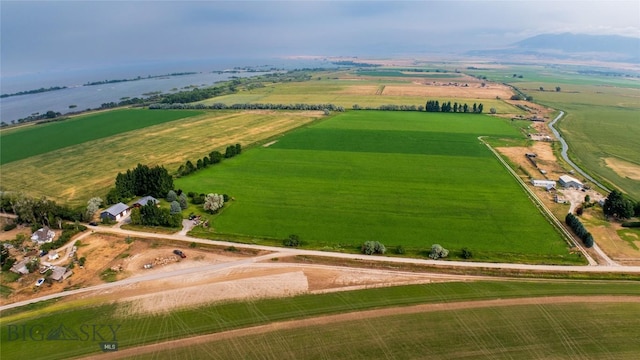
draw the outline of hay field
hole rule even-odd
[[[206,112],[200,115],[144,128],[63,148],[2,165],[2,186],[4,190],[22,191],[34,197],[46,196],[60,202],[78,205],[85,203],[91,196],[104,196],[109,187],[112,186],[117,173],[134,167],[139,163],[150,165],[163,165],[171,172],[176,170],[179,165],[188,159],[197,160],[213,150],[223,151],[227,145],[240,143],[244,146],[272,137],[323,117],[320,112],[288,112],[246,111],[244,112]],[[118,112],[104,113],[117,116]]]
[[[427,100],[447,101],[472,104],[481,101],[487,114],[490,108],[496,108],[498,113],[509,114],[524,114],[521,110],[516,107],[496,98],[507,99],[513,94],[510,89],[503,85],[491,83],[482,88],[480,81],[469,76],[453,79],[396,78],[390,77],[373,78],[340,73],[337,77],[314,79],[307,81],[269,85],[265,87],[214,98],[202,101],[206,105],[220,102],[229,105],[240,103],[280,103],[285,104],[306,103],[311,104],[330,103],[350,109],[355,104],[364,107],[375,107],[388,104],[424,106]],[[459,85],[449,85],[450,81]]]
[[[235,198],[212,222],[218,237],[226,235],[244,235],[253,239],[276,239],[277,245],[290,234],[297,234],[309,247],[335,250],[356,251],[365,240],[381,241],[390,250],[402,245],[411,256],[420,256],[436,242],[457,254],[462,247],[470,247],[476,260],[545,263],[582,263],[578,256],[569,254],[566,244],[555,230],[542,216],[520,188],[477,137],[483,135],[512,138],[520,137],[509,121],[476,114],[444,114],[405,112],[352,111],[288,134],[267,148],[256,148],[221,164],[176,180],[176,186],[186,191],[226,193]]]

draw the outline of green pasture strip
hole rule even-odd
[[[367,240],[381,241],[390,250],[400,245],[415,253],[425,251],[436,242],[451,250],[467,247],[479,254],[477,260],[516,259],[544,263],[582,263],[581,259],[569,253],[561,237],[536,209],[520,188],[477,137],[481,134],[518,138],[518,134],[506,121],[486,116],[451,114],[406,113],[364,111],[347,113],[286,135],[269,147],[253,149],[216,167],[176,180],[176,185],[186,191],[227,193],[234,198],[211,223],[217,234],[282,240],[292,233],[298,235],[307,247],[354,252]]]
[[[533,306],[509,306],[420,313],[369,318],[329,324],[315,325],[292,329],[277,329],[263,334],[243,336],[188,346],[176,347],[162,352],[163,357],[175,359],[190,358],[205,354],[212,359],[263,359],[267,358],[288,359],[386,359],[391,358],[414,359],[524,359],[561,358],[600,359],[604,358],[635,359],[640,351],[640,343],[629,339],[640,337],[640,328],[632,314],[640,310],[640,305],[636,303],[577,304],[548,304]],[[135,359],[156,359],[159,353],[154,352],[135,357]]]
[[[67,147],[98,139],[105,138],[154,125],[201,114],[201,111],[186,111],[178,110],[164,111],[140,109],[127,109],[110,111],[83,116],[58,122],[30,126],[12,131],[0,133],[0,164],[4,164]],[[108,148],[103,151],[110,151]]]
[[[67,306],[64,310],[47,312],[45,308],[36,312],[4,317],[0,331],[2,342],[0,353],[1,358],[23,358],[58,359],[99,352],[99,342],[108,340],[90,338],[86,341],[67,340],[62,347],[60,341],[10,340],[9,336],[16,336],[16,329],[29,328],[35,325],[47,326],[35,336],[62,325],[67,329],[76,330],[77,336],[84,336],[81,330],[83,324],[92,325],[96,324],[118,326],[117,337],[118,345],[121,349],[163,341],[294,319],[379,308],[434,303],[527,297],[572,295],[640,295],[640,288],[637,283],[619,282],[592,282],[550,281],[539,282],[504,281],[500,282],[457,282],[393,287],[314,295],[303,295],[294,297],[214,304],[152,315],[138,315],[131,313],[128,304],[108,304],[97,306]],[[623,307],[628,310],[622,318],[635,318],[636,307]],[[467,310],[447,312],[455,318]],[[101,329],[105,338],[109,330],[105,327]],[[567,320],[564,316],[557,319],[560,324]]]
[[[458,78],[462,77],[461,74],[449,73],[434,73],[416,72],[396,70],[366,70],[362,71],[357,71],[353,74],[361,76],[384,77],[395,77],[422,78],[444,78],[448,79],[453,78]]]

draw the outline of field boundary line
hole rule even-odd
[[[568,245],[578,248],[587,260],[590,266],[597,266],[598,264],[573,237],[553,214],[544,204],[539,198],[524,182],[517,174],[498,153],[496,150],[491,147],[488,143],[484,141],[483,136],[479,136],[478,138],[494,155],[526,192],[528,196],[534,203],[541,213],[563,236]]]

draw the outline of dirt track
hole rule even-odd
[[[323,316],[306,319],[286,321],[217,333],[198,336],[121,350],[116,353],[109,353],[86,357],[85,359],[116,359],[136,356],[152,352],[156,353],[166,350],[195,345],[243,336],[261,334],[284,329],[291,329],[345,322],[369,318],[420,313],[424,312],[445,311],[465,309],[525,305],[557,304],[578,303],[640,303],[640,297],[632,296],[563,296],[561,297],[549,297],[489,300],[431,304],[426,304],[404,307],[397,307]]]

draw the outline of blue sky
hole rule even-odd
[[[292,56],[300,55],[388,57],[425,54],[430,51],[458,51],[502,47],[527,37],[543,33],[566,32],[597,34],[614,34],[640,37],[640,1],[591,1],[587,0],[529,1],[269,1],[2,1],[0,5],[0,69],[3,76],[154,61],[172,61],[206,59]]]

